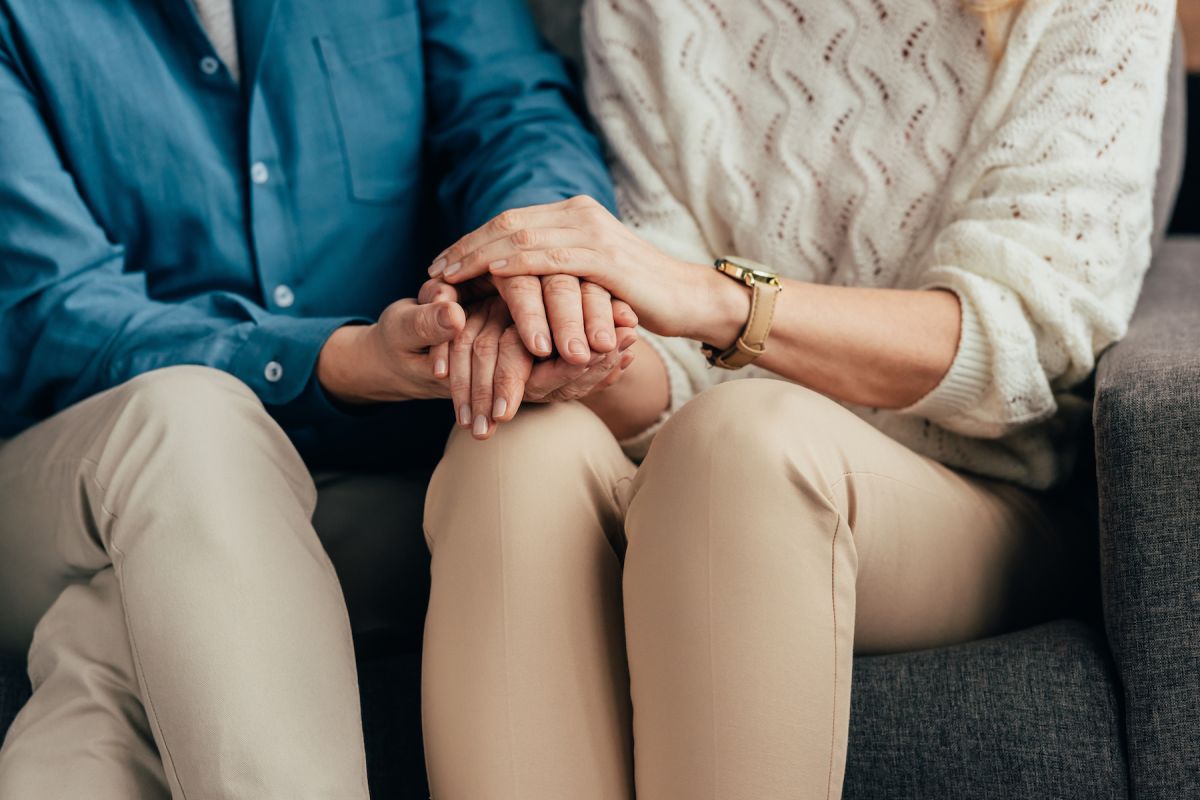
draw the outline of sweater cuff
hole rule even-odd
[[[692,398],[693,391],[686,371],[657,337],[644,331],[640,331],[641,338],[655,350],[667,370],[670,396],[667,409],[656,422],[640,433],[619,443],[625,453],[631,460],[639,463],[644,459],[655,437],[672,415]]]
[[[924,418],[934,421],[954,417],[978,404],[992,380],[992,349],[979,314],[971,300],[957,289],[947,286],[928,286],[924,289],[943,289],[954,292],[959,298],[962,316],[960,338],[956,355],[950,369],[939,385],[922,399],[898,413]]]

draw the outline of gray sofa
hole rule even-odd
[[[1177,800],[1200,797],[1200,478],[1200,238],[1162,241],[1129,337],[1102,358],[1095,381],[1094,468],[1088,460],[1071,491],[1088,535],[1079,544],[1080,558],[1098,560],[1097,578],[1075,593],[1082,600],[1069,616],[1012,634],[953,648],[856,660],[851,735],[845,794],[846,800],[906,798],[971,800],[1088,799]],[[426,798],[419,730],[419,657],[411,643],[376,637],[358,642],[370,779],[375,798]],[[1183,140],[1182,70],[1176,67],[1157,212],[1165,228],[1180,172]],[[29,692],[20,659],[0,659],[0,732],[4,731]],[[565,0],[534,0],[552,37],[570,48],[575,26]]]

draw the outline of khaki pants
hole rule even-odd
[[[404,569],[424,571],[423,544],[396,535],[419,521],[420,484],[389,477],[320,476],[321,504],[313,521],[318,488],[294,448],[249,389],[224,373],[193,366],[156,371],[78,404],[0,447],[0,649],[28,652],[34,695],[9,732],[0,756],[0,798],[11,800],[246,799],[367,798],[367,789],[354,656],[345,599],[325,548],[336,555],[349,600],[362,628],[390,625],[388,606],[423,601],[422,591],[405,593]]]
[[[1059,562],[1057,541],[1033,497],[1016,488],[958,474],[903,447],[836,404],[803,388],[782,382],[744,380],[712,389],[689,404],[661,431],[644,465],[636,471],[598,420],[578,405],[528,410],[484,444],[456,431],[431,485],[426,508],[426,534],[432,553],[433,586],[425,634],[423,701],[427,759],[434,800],[614,800],[636,796],[640,800],[762,800],[840,797],[845,762],[853,654],[935,647],[992,634],[1021,620]]]

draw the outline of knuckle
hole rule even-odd
[[[501,374],[495,378],[495,390],[499,393],[510,396],[515,395],[520,393],[521,385],[519,380],[514,376],[507,374]]]
[[[517,230],[518,226],[518,216],[514,210],[507,210],[496,216],[492,223],[496,230],[503,232],[511,232]]]
[[[494,358],[498,352],[499,342],[498,337],[486,335],[478,337],[473,343],[472,348],[472,353],[475,357],[483,359],[490,358]]]
[[[568,275],[557,274],[546,277],[543,286],[544,292],[548,295],[560,295],[565,293],[573,295],[577,295],[580,290],[580,285],[577,279]]]
[[[566,248],[557,247],[546,250],[546,258],[549,263],[555,266],[562,267],[568,265],[572,259],[572,252]]]
[[[517,230],[510,235],[510,240],[513,245],[520,249],[530,249],[536,247],[540,238],[536,231],[526,228]]]
[[[461,356],[472,353],[474,342],[474,337],[463,335],[454,340],[450,348],[451,352],[455,355]]]
[[[608,300],[611,294],[605,289],[597,284],[587,281],[581,282],[581,290],[583,294],[591,298]]]

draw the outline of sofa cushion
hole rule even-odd
[[[1118,692],[1102,631],[1078,621],[1060,621],[1004,636],[960,646],[916,653],[855,659],[850,739],[844,800],[913,800],[935,798],[962,800],[999,800],[1041,798],[1102,800],[1128,797]]]

